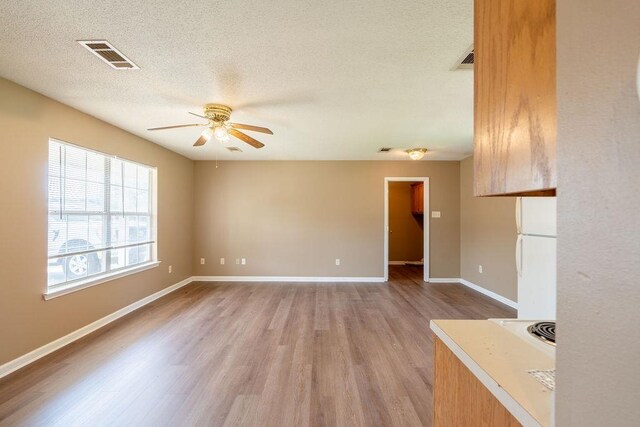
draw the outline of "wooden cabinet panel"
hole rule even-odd
[[[411,184],[411,208],[412,214],[421,215],[424,213],[424,185],[421,181],[417,183]]]
[[[520,426],[520,424],[451,351],[440,339],[434,336],[435,342],[434,350],[435,354],[434,409],[434,427],[440,427],[491,426],[495,427],[510,426]]]
[[[475,0],[474,83],[474,179],[476,196],[501,195],[554,195],[556,186],[556,31],[555,0]]]

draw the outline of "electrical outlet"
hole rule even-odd
[[[483,273],[483,266],[481,265],[479,265],[478,268],[479,273]]]
[[[236,261],[236,265],[239,265],[240,263],[240,259],[237,258],[235,261]]]
[[[224,258],[220,258],[220,264],[223,265],[225,264],[225,260]]]
[[[172,273],[172,265],[169,265],[168,268],[168,273]]]
[[[246,265],[246,259],[244,258],[241,259],[241,264],[244,265]]]
[[[341,261],[339,258],[335,260],[335,264],[336,266],[340,266],[341,265]]]
[[[200,264],[203,265],[205,264],[205,258],[201,258],[200,260]]]

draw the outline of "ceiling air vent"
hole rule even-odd
[[[384,147],[381,148],[377,151],[381,153],[389,152],[393,149],[392,148]]]
[[[474,51],[472,44],[458,60],[455,64],[452,70],[472,70],[474,65]]]
[[[226,147],[226,149],[232,152],[242,152],[242,150],[240,148],[236,147]]]
[[[123,54],[114,47],[106,40],[80,40],[77,42],[83,46],[114,69],[123,70],[131,70],[138,69],[140,68],[136,65]]]

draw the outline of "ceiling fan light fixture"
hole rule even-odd
[[[226,127],[222,125],[219,125],[214,127],[214,129],[213,134],[216,139],[221,142],[228,142],[230,138],[228,131]]]
[[[406,150],[406,151],[411,159],[414,160],[420,160],[423,158],[427,151],[427,149],[423,148],[413,148]]]

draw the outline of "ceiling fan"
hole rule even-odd
[[[208,122],[203,124],[199,123],[150,128],[146,130],[153,131],[189,127],[207,127],[196,141],[193,146],[202,146],[212,137],[221,142],[228,142],[231,135],[258,149],[264,147],[264,144],[239,130],[239,129],[263,133],[273,135],[273,132],[267,128],[256,126],[229,122],[232,109],[227,106],[219,104],[208,104],[204,106],[204,116],[190,112],[189,114],[208,120]]]

